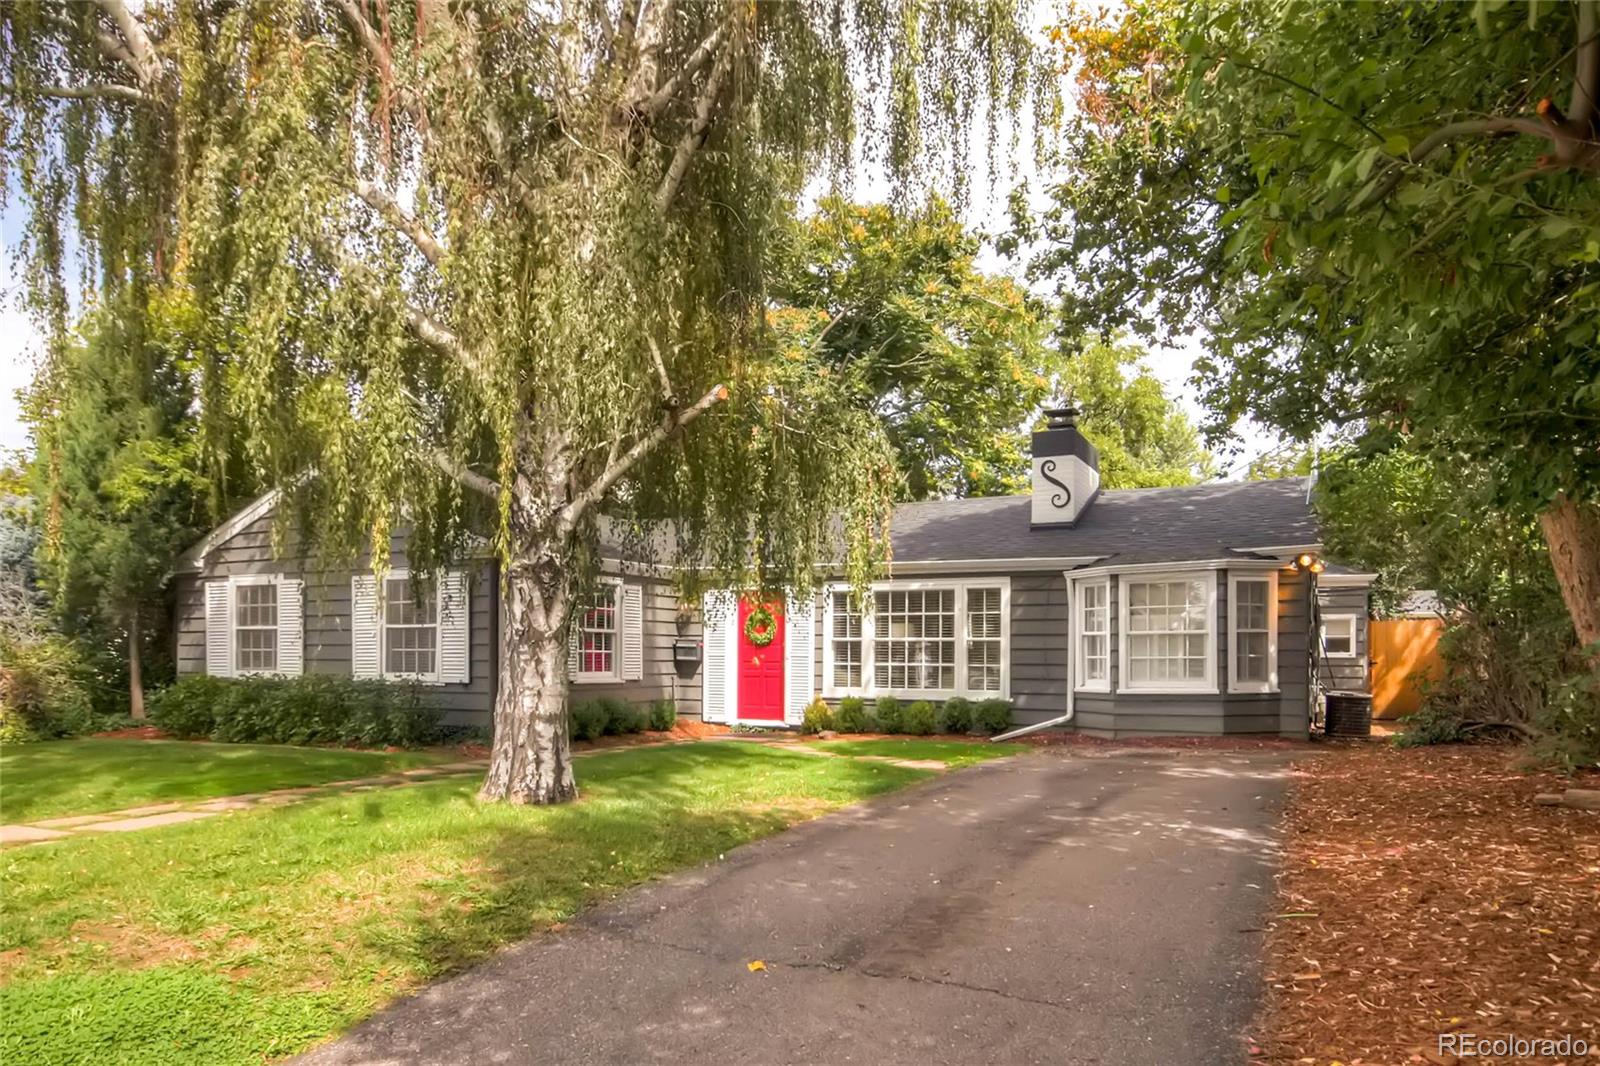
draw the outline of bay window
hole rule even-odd
[[[1078,659],[1076,675],[1078,689],[1093,691],[1108,691],[1110,680],[1109,657],[1110,628],[1109,581],[1103,581],[1080,583],[1077,604]]]
[[[1153,691],[1215,691],[1215,629],[1214,622],[1215,572],[1189,574],[1167,574],[1122,578],[1121,689]]]
[[[1009,686],[1009,578],[964,581],[884,582],[873,585],[864,609],[847,589],[829,588],[825,595],[823,680],[825,693],[830,696],[887,694],[934,697],[958,695],[1005,697]]]
[[[1229,582],[1229,692],[1277,692],[1277,574],[1269,572],[1260,574],[1231,574]]]

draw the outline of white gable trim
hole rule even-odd
[[[215,529],[202,540],[184,551],[179,557],[176,567],[177,572],[190,572],[202,570],[208,554],[243,531],[257,520],[272,513],[280,498],[280,490],[273,489],[252,501]]]

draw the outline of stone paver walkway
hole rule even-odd
[[[0,826],[0,846],[39,844],[91,833],[120,833],[180,824],[234,811],[295,803],[309,798],[347,792],[361,792],[412,785],[425,781],[484,772],[487,759],[470,759],[375,776],[247,794],[151,804],[103,813],[58,817]],[[915,769],[942,772],[950,767],[937,760],[901,759],[887,756],[853,755],[814,748],[790,736],[774,737],[731,735],[714,739],[767,744],[810,756],[879,762]],[[695,741],[668,740],[640,744],[611,746],[573,752],[575,758],[607,752],[673,745]]]

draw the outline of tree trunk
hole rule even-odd
[[[491,763],[479,798],[525,804],[550,804],[570,801],[578,796],[571,761],[567,712],[567,648],[562,631],[563,612],[547,610],[548,598],[532,566],[509,568],[502,598],[499,685],[493,714],[494,736]]]
[[[134,607],[129,617],[127,638],[130,694],[130,715],[135,719],[145,719],[146,713],[142,679],[140,618],[138,608]]]
[[[1579,502],[1562,493],[1539,517],[1560,589],[1573,623],[1580,645],[1587,650],[1590,664],[1600,670],[1600,593],[1600,506],[1586,502]]]

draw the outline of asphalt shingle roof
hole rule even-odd
[[[1249,482],[1211,483],[1193,487],[1102,491],[1073,528],[1031,528],[1029,495],[906,503],[896,508],[891,529],[894,562],[925,562],[1098,556],[1106,562],[1137,563],[1226,559],[1238,548],[1316,543],[1320,538],[1316,519],[1307,501],[1307,479],[1297,478]]]

